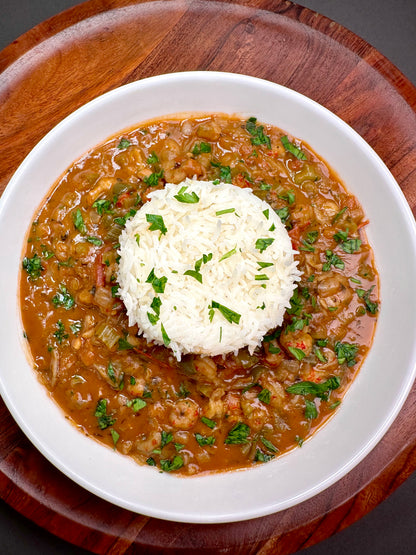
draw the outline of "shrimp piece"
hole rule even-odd
[[[257,391],[254,390],[245,392],[241,397],[241,406],[245,419],[249,426],[252,431],[256,432],[260,430],[265,424],[268,419],[268,410],[261,402],[257,397]]]
[[[305,354],[305,356],[309,356],[312,352],[313,344],[313,339],[311,335],[305,332],[301,331],[293,332],[290,331],[286,332],[286,331],[281,334],[280,338],[280,342],[287,352],[292,355],[290,352],[289,347],[293,347],[302,350]]]
[[[209,400],[207,409],[206,409],[204,414],[208,419],[222,418],[225,412],[225,406],[224,402],[222,398],[224,394],[224,389],[219,388],[214,390]]]
[[[215,362],[211,358],[203,357],[195,357],[194,361],[194,365],[195,369],[199,375],[205,377],[208,381],[216,383],[217,379],[217,366]]]
[[[229,392],[226,397],[225,401],[226,405],[226,410],[227,422],[232,423],[240,421],[242,417],[242,412],[241,408],[240,399],[238,395],[234,393]]]
[[[99,197],[110,190],[113,185],[117,182],[117,178],[113,177],[101,177],[97,182],[93,189],[88,192],[88,197],[90,204],[94,201]]]
[[[140,452],[147,456],[148,456],[152,453],[154,449],[158,448],[161,444],[161,432],[157,431],[153,431],[147,436],[145,435],[140,439],[135,442],[135,448]]]
[[[192,428],[196,423],[198,419],[200,410],[198,405],[194,401],[190,399],[184,399],[176,402],[172,408],[169,417],[169,422],[173,427],[177,429],[188,430]]]
[[[337,273],[333,272],[319,281],[318,287],[319,303],[326,309],[344,307],[348,306],[352,298],[353,294],[352,288],[349,285],[347,278]]]
[[[268,389],[271,393],[270,406],[274,408],[280,408],[284,403],[286,394],[284,389],[280,382],[276,380],[272,372],[268,372],[262,374],[259,380],[261,385],[264,389]]]
[[[269,365],[275,367],[280,365],[284,357],[282,352],[279,347],[277,340],[271,340],[273,341],[264,344],[266,354],[263,360]],[[270,347],[279,352],[270,352]]]
[[[340,210],[340,208],[337,203],[331,200],[324,200],[323,202],[315,206],[314,209],[316,218],[320,224],[330,224],[335,216],[337,215]]]

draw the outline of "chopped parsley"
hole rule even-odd
[[[340,365],[345,364],[349,367],[357,363],[355,358],[358,352],[359,346],[356,344],[349,344],[351,343],[337,341],[334,346],[334,350]]]
[[[172,460],[166,459],[160,460],[160,466],[162,471],[167,472],[171,472],[179,469],[184,465],[184,461],[180,455],[176,455]]]
[[[112,204],[109,200],[105,199],[99,199],[93,203],[92,207],[96,209],[96,210],[99,215],[103,215],[105,213],[109,213],[111,212]]]
[[[131,407],[132,409],[135,413],[147,406],[147,403],[141,398],[138,397],[133,399],[126,402],[127,407]]]
[[[48,250],[46,246],[46,245],[41,244],[41,246],[42,252],[41,252],[43,260],[47,260],[53,257],[54,255],[54,253],[53,252]]]
[[[278,449],[274,446],[275,445],[261,435],[260,439],[263,444],[266,448],[274,453],[278,452]]]
[[[268,149],[271,149],[271,142],[270,137],[264,134],[264,126],[260,125],[256,126],[257,118],[251,116],[246,123],[246,129],[250,134],[252,136],[251,141],[252,144],[257,146],[262,145],[266,145]]]
[[[322,271],[328,271],[332,268],[330,267],[333,266],[338,269],[343,270],[345,266],[344,261],[339,257],[331,250],[326,250],[325,254],[326,260],[327,261],[323,264]]]
[[[78,209],[74,212],[72,212],[72,216],[74,227],[83,235],[87,234],[86,233],[86,228],[81,211],[82,210]]]
[[[305,402],[305,417],[310,420],[317,418],[318,414],[318,412],[314,401],[310,401],[306,399]]]
[[[52,299],[52,302],[55,308],[62,307],[67,310],[71,309],[75,305],[75,301],[71,294],[68,291],[65,285],[61,283],[58,291]]]
[[[307,158],[304,152],[291,142],[289,141],[288,137],[285,135],[281,137],[281,142],[286,151],[287,151],[296,157],[297,159],[302,160],[307,160]]]
[[[376,313],[378,309],[378,303],[370,299],[370,296],[375,286],[374,285],[367,290],[367,291],[361,288],[358,288],[355,290],[358,296],[363,300],[365,304],[366,310],[372,314]]]
[[[201,419],[202,422],[207,426],[212,429],[214,429],[216,425],[216,422],[204,416],[202,416]]]
[[[273,266],[275,264],[271,262],[267,262],[257,261],[258,266],[259,264],[259,269],[262,269]]]
[[[165,346],[168,347],[171,341],[171,340],[168,335],[163,325],[163,323],[161,323],[161,328],[162,338]]]
[[[63,340],[68,338],[68,335],[65,331],[65,329],[64,325],[61,320],[59,320],[56,325],[56,330],[53,335],[55,337],[59,344],[63,344],[62,343]]]
[[[241,315],[235,312],[221,304],[213,300],[209,308],[209,313],[210,321],[212,321],[214,314],[214,309],[218,309],[227,321],[231,323],[239,324],[240,319]]]
[[[306,355],[306,353],[301,349],[297,347],[295,347],[289,346],[288,349],[291,354],[298,360],[301,361]]]
[[[235,246],[234,248],[223,255],[219,260],[219,262],[223,261],[223,260],[227,259],[238,252],[237,251]]]
[[[116,447],[116,446],[120,436],[119,437],[119,433],[116,430],[112,429],[110,431],[114,446],[115,449]]]
[[[332,220],[332,224],[336,223],[342,216],[346,211],[347,209],[347,207],[343,207],[333,218]]]
[[[218,211],[215,212],[216,216],[219,216],[224,214],[231,213],[235,212],[235,208],[227,208],[229,209],[225,209]]]
[[[166,234],[167,230],[164,223],[163,218],[162,216],[153,214],[146,214],[146,218],[147,222],[151,224],[149,227],[149,230],[152,231],[156,230],[160,230],[161,234],[161,235]]]
[[[103,242],[99,237],[89,236],[86,239],[87,241],[95,246],[102,246],[103,244]]]
[[[146,160],[149,165],[153,165],[158,163],[159,161],[159,159],[157,155],[153,150],[152,152]]]
[[[119,149],[124,149],[128,148],[131,144],[131,142],[127,139],[126,138],[122,138],[119,143],[117,147]]]
[[[114,222],[119,225],[122,226],[124,226],[125,225],[127,220],[134,216],[137,212],[136,210],[132,209],[130,209],[127,214],[126,214],[123,216],[114,218]]]
[[[223,166],[217,162],[211,161],[211,165],[219,168],[220,173],[219,177],[220,181],[227,183],[231,183],[232,181],[231,169],[230,166]],[[214,184],[216,184],[215,181]]]
[[[35,253],[33,257],[29,258],[25,257],[22,262],[22,265],[28,274],[29,278],[33,281],[36,280],[44,269],[41,263],[41,258]]]
[[[135,347],[124,338],[120,338],[118,341],[118,350],[125,350],[134,349]]]
[[[359,251],[362,243],[361,239],[355,238],[348,238],[348,230],[346,231],[339,230],[333,237],[340,245],[343,251],[349,254],[353,254]]]
[[[274,458],[274,455],[265,453],[258,448],[257,447],[256,452],[254,457],[254,461],[263,463],[268,462]]]
[[[317,397],[325,401],[328,399],[328,392],[337,389],[340,385],[340,378],[333,376],[324,382],[320,383],[309,381],[303,381],[295,383],[285,389],[287,392],[292,394],[305,396],[310,395]]]
[[[224,441],[225,444],[244,444],[248,443],[248,437],[250,433],[250,429],[248,425],[242,422],[238,422],[229,432],[227,436]]]
[[[202,153],[210,153],[212,149],[210,143],[201,142],[198,144],[197,142],[194,146],[191,152],[194,156],[196,156]]]
[[[215,442],[215,437],[213,436],[204,436],[199,433],[195,433],[195,438],[199,445],[202,446],[213,445]]]
[[[154,267],[149,274],[146,280],[146,283],[150,283],[156,293],[164,293],[165,288],[167,281],[167,277],[163,276],[159,278],[155,275],[154,271]]]
[[[115,423],[115,419],[111,417],[111,416],[107,414],[107,399],[102,399],[98,401],[94,415],[97,419],[99,428],[103,430],[111,426]]]
[[[162,449],[169,443],[173,441],[173,437],[172,433],[162,430],[161,435],[161,443],[160,448]]]
[[[152,187],[158,186],[159,182],[159,180],[163,178],[164,173],[163,169],[158,172],[154,172],[149,176],[143,178],[143,180],[146,184],[147,186]]]
[[[271,396],[271,391],[265,388],[261,390],[257,396],[258,399],[266,404],[270,404]]]
[[[288,207],[286,205],[286,207],[275,209],[276,214],[277,214],[282,222],[282,223],[286,223],[290,215],[290,212]]]
[[[189,396],[190,395],[190,391],[187,388],[186,384],[183,382],[181,382],[179,386],[179,392],[177,393],[178,397],[182,397],[185,398]]]
[[[203,254],[203,256],[195,262],[194,270],[188,270],[184,272],[184,275],[187,275],[194,278],[202,284],[202,275],[200,271],[202,264],[205,264],[211,260],[213,255],[212,253],[207,253],[209,254]]]
[[[273,243],[275,239],[273,238],[260,238],[258,239],[257,239],[255,244],[255,248],[261,252],[259,253],[261,253],[265,250]]]
[[[288,191],[281,195],[279,195],[279,198],[286,201],[290,205],[294,204],[295,200],[295,195],[293,191]]]
[[[198,203],[200,199],[199,198],[197,194],[193,191],[190,193],[186,193],[187,186],[182,186],[177,195],[174,195],[174,198],[179,201],[178,202],[191,204],[196,203]]]

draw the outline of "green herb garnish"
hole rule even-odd
[[[64,325],[63,324],[61,320],[59,320],[56,325],[57,329],[53,334],[54,336],[57,340],[59,344],[63,344],[62,343],[63,340],[68,338],[68,335],[65,331]]]
[[[241,315],[235,312],[221,304],[215,301],[212,301],[210,308],[209,306],[210,311],[214,309],[218,309],[227,321],[231,323],[239,324],[240,319]]]
[[[124,149],[128,148],[131,144],[131,142],[127,139],[126,138],[122,138],[119,143],[117,147],[119,149]]]
[[[323,264],[322,271],[329,271],[331,267],[332,266],[336,267],[335,268],[343,270],[345,266],[344,261],[339,257],[331,250],[326,250],[325,254],[326,258],[327,261]]]
[[[375,286],[373,285],[370,289],[366,290],[359,288],[355,290],[358,296],[365,302],[366,310],[372,314],[376,313],[378,309],[378,303],[370,299],[370,296]]]
[[[103,430],[110,426],[114,424],[116,420],[111,417],[111,416],[107,414],[107,399],[102,399],[98,401],[94,415],[97,419],[99,428]]]
[[[256,240],[255,247],[257,249],[262,253],[265,250],[273,243],[275,239],[273,238],[260,238]]]
[[[297,382],[286,388],[286,392],[297,395],[311,395],[319,398],[325,401],[328,399],[328,395],[329,391],[337,389],[340,385],[340,379],[334,376],[323,382],[319,383],[308,381]]]
[[[202,446],[213,445],[215,442],[215,437],[213,436],[204,436],[198,433],[195,433],[195,438],[199,445]]]
[[[178,202],[191,204],[196,203],[198,203],[200,199],[199,198],[197,194],[193,191],[190,193],[186,193],[187,186],[183,186],[179,191],[177,195],[174,195],[174,198],[179,201]]]
[[[149,230],[152,231],[156,230],[160,230],[161,234],[161,235],[166,234],[167,230],[164,223],[163,218],[162,216],[153,214],[146,214],[146,218],[147,222],[151,224],[149,227]]]
[[[149,165],[153,165],[158,163],[159,161],[159,159],[157,155],[153,150],[146,161]]]
[[[211,150],[211,145],[208,143],[202,142],[198,143],[200,144],[196,143],[191,151],[192,154],[196,156],[202,153],[210,153],[212,149]]]
[[[184,462],[181,456],[177,455],[171,460],[165,459],[164,460],[160,460],[160,464],[161,470],[167,472],[171,472],[180,469],[184,464]]]
[[[72,212],[72,217],[74,225],[74,227],[83,235],[87,234],[86,233],[86,228],[81,211],[82,210],[78,209],[74,212]]]
[[[216,422],[204,416],[202,416],[201,419],[202,422],[207,426],[212,429],[214,429],[216,425]]]
[[[238,422],[229,432],[224,442],[226,444],[244,444],[248,443],[248,437],[250,433],[250,429],[248,425],[242,422]]]
[[[159,182],[159,180],[163,178],[164,173],[163,169],[158,172],[154,172],[149,176],[143,178],[143,180],[146,184],[147,186],[152,187],[158,186]]]
[[[356,362],[355,358],[358,352],[359,346],[356,344],[349,344],[351,343],[337,341],[334,346],[334,350],[337,356],[338,362],[341,365],[345,363],[348,367],[353,366]]]
[[[87,241],[95,246],[99,246],[103,245],[103,242],[99,237],[89,236],[86,239]]]
[[[271,391],[265,388],[261,390],[257,396],[258,399],[266,404],[270,404],[271,396]]]
[[[59,287],[59,290],[52,299],[52,302],[55,308],[62,307],[67,310],[71,309],[75,305],[75,301],[71,294],[68,291],[65,285],[61,283]]]
[[[29,258],[25,257],[22,262],[22,265],[28,274],[29,278],[33,281],[36,280],[44,269],[41,263],[41,258],[35,253],[33,257]]]
[[[266,145],[268,149],[271,149],[271,144],[270,137],[264,134],[264,126],[260,125],[261,126],[256,126],[257,118],[251,116],[246,123],[246,130],[252,135],[251,142],[252,144],[257,146],[262,145]]]
[[[168,335],[163,325],[163,323],[161,323],[161,326],[162,338],[165,346],[168,347],[171,341],[171,340]]]
[[[235,212],[235,208],[227,208],[229,209],[225,209],[218,211],[215,212],[216,216],[219,216],[224,214],[231,213]]]
[[[286,151],[287,151],[293,155],[297,158],[301,160],[306,160],[307,158],[305,153],[290,141],[286,135],[285,135],[281,137],[281,141]]]

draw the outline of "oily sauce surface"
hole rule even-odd
[[[24,328],[36,372],[55,400],[80,430],[139,462],[184,475],[245,467],[266,462],[301,444],[336,410],[370,347],[378,313],[378,277],[364,229],[367,222],[357,199],[348,193],[335,174],[307,145],[272,126],[260,124],[253,118],[246,120],[215,114],[153,121],[106,142],[72,165],[42,205],[31,226],[23,258],[21,280],[21,309]],[[281,328],[271,330],[253,356],[243,349],[236,354],[213,358],[188,355],[177,363],[169,349],[147,343],[128,323],[124,307],[117,295],[118,237],[127,219],[135,214],[152,190],[196,176],[200,180],[218,180],[253,189],[255,194],[267,201],[285,223],[294,246],[302,275]]]

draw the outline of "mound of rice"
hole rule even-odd
[[[212,356],[236,351],[246,345],[252,353],[267,332],[281,324],[299,275],[290,239],[280,219],[271,207],[252,193],[251,189],[244,189],[225,183],[218,184],[188,179],[179,185],[171,184],[148,195],[150,199],[127,223],[120,237],[119,294],[126,307],[130,325],[137,324],[141,332],[147,340],[168,346],[179,361],[182,354],[193,353]]]

